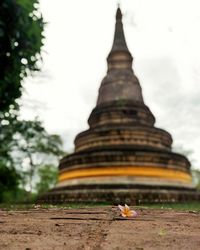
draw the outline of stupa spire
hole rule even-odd
[[[122,17],[122,13],[120,7],[118,6],[116,14],[116,18],[115,31],[113,45],[111,51],[111,52],[116,51],[127,51],[129,52],[126,42],[126,41],[123,28]]]
[[[116,102],[127,101],[136,102],[142,104],[144,104],[141,87],[138,79],[135,75],[132,68],[132,63],[133,59],[131,54],[128,49],[125,38],[122,21],[122,13],[120,8],[118,6],[116,14],[116,21],[115,28],[113,45],[107,59],[108,65],[108,69],[107,74],[102,81],[97,102],[97,106],[107,103]]]

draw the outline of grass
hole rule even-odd
[[[73,208],[75,209],[84,208],[99,207],[103,207],[111,205],[110,203],[106,202],[102,203],[104,202],[98,203],[89,203],[85,202],[87,203],[75,203],[63,204],[53,205],[45,204],[41,204],[41,207],[44,208],[63,208],[68,209]]]
[[[0,204],[0,209],[7,210],[23,210],[30,209],[34,208],[34,204],[13,204],[7,203],[4,203]]]
[[[186,203],[174,203],[158,204],[148,204],[144,206],[141,206],[145,208],[158,209],[172,209],[176,210],[191,211],[200,211],[200,202],[190,202]]]
[[[170,209],[186,211],[196,211],[200,212],[200,202],[187,202],[189,203],[184,203],[156,204],[148,204],[137,206],[136,205],[137,208],[154,209]],[[113,204],[107,203],[70,203],[68,204],[56,204],[58,205],[42,204],[41,203],[40,208],[47,209],[55,208],[60,209],[71,209],[71,208],[75,209],[84,208],[103,207]],[[33,204],[0,204],[0,209],[9,210],[27,210],[36,208],[37,205]]]
[[[70,203],[68,204],[55,204],[57,205],[49,204],[40,204],[39,207],[45,209],[57,208],[58,209],[69,209],[74,208],[72,209],[86,208],[99,207],[103,207],[111,205],[110,203]],[[36,204],[16,204],[2,203],[4,204],[0,204],[0,209],[7,210],[27,210],[37,208],[38,205]]]

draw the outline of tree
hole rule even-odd
[[[18,172],[16,171],[13,158],[11,155],[12,148],[14,145],[14,143],[12,139],[13,137],[13,126],[10,124],[14,124],[15,119],[14,114],[12,118],[12,115],[10,116],[0,120],[0,201],[1,203],[4,199],[5,193],[10,193],[14,194],[17,191],[19,182],[20,180],[20,176]]]
[[[195,168],[195,162],[192,157],[193,153],[193,150],[187,149],[186,150],[183,146],[179,145],[174,148],[174,152],[175,151],[178,153],[182,154],[188,158],[189,158],[190,161],[192,165],[191,168],[191,172],[193,180],[193,182],[197,189],[200,189],[200,170]]]
[[[62,154],[62,143],[60,137],[56,135],[49,135],[43,127],[41,122],[37,120],[31,121],[23,121],[18,119],[18,114],[19,108],[17,99],[21,97],[23,89],[23,82],[24,78],[34,72],[39,70],[39,63],[41,60],[41,50],[43,43],[43,32],[45,23],[39,10],[38,0],[2,0],[0,7],[0,193],[0,202],[6,194],[12,193],[14,191],[19,191],[23,195],[27,193],[25,189],[29,188],[30,192],[35,188],[39,172],[42,180],[44,173],[38,170],[43,168],[43,166],[57,164],[58,157]],[[23,188],[20,190],[19,187]]]
[[[58,175],[58,168],[53,165],[48,164],[48,165],[41,166],[38,170],[39,182],[37,182],[36,187],[37,193],[41,195],[53,187],[57,183]]]
[[[16,170],[12,167],[8,168],[9,167],[5,167],[5,165],[0,163],[0,202],[4,201],[5,199],[5,195],[9,193],[10,195],[8,196],[12,196],[15,195],[18,189],[18,186],[20,178],[19,175]]]
[[[57,135],[49,135],[39,120],[30,121],[18,120],[16,119],[8,125],[2,126],[3,132],[0,136],[0,201],[8,202],[8,200],[12,200],[13,195],[17,196],[21,200],[30,201],[32,196],[33,191],[43,192],[56,183],[57,177],[57,167],[59,158],[63,155],[61,138]],[[21,199],[20,194],[24,196],[26,193],[26,197]]]
[[[43,34],[44,26],[43,18],[38,9],[38,0],[2,0],[0,8],[0,111],[3,112],[10,110],[10,105],[16,105],[16,99],[20,97],[22,93],[22,80],[31,72],[39,70],[37,62],[41,59],[41,48],[43,44],[42,40],[44,38]]]
[[[196,186],[196,188],[200,190],[200,170],[196,169],[193,169],[192,172],[193,179],[194,183]]]
[[[14,159],[11,154],[13,146],[13,136],[16,128],[18,111],[19,107],[16,101],[17,98],[21,97],[22,91],[22,83],[24,78],[32,72],[39,70],[38,63],[41,59],[41,50],[43,43],[43,38],[44,22],[38,8],[38,0],[2,0],[0,6],[0,194],[0,202],[3,198],[3,193],[10,192],[17,189],[20,177],[15,167]]]
[[[52,165],[58,165],[58,161],[59,157],[63,155],[61,138],[57,135],[49,135],[42,125],[40,121],[37,120],[33,121],[18,121],[16,125],[16,132],[13,137],[14,143],[12,150],[12,154],[15,159],[15,164],[18,168],[23,167],[22,176],[23,184],[25,189],[29,189],[30,193],[34,190],[36,185],[36,181],[38,177],[38,173],[40,174],[40,178],[43,178],[44,172],[48,170],[52,172]],[[48,179],[50,180],[52,179],[51,174],[53,173],[49,173]],[[43,168],[45,165],[45,169]]]

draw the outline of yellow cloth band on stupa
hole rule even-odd
[[[60,173],[59,178],[59,182],[66,181],[64,180],[72,179],[88,177],[92,177],[113,176],[126,176],[147,177],[155,177],[163,179],[175,180],[183,182],[190,183],[192,182],[192,178],[190,174],[179,170],[169,169],[165,168],[151,167],[143,167],[139,166],[129,167],[124,167],[115,166],[117,167],[112,166],[112,167],[90,168],[68,170]]]

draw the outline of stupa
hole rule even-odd
[[[140,83],[132,68],[132,64],[133,58],[127,46],[123,29],[121,9],[117,8],[114,40],[113,45],[107,59],[108,68],[107,74],[103,79],[100,88],[96,106],[92,111],[88,121],[89,129],[77,135],[75,139],[75,152],[66,156],[60,161],[59,170],[59,181],[55,188],[42,198],[47,202],[61,203],[72,202],[112,202],[117,203],[122,202],[131,203],[158,202],[167,202],[180,201],[199,198],[194,188],[190,171],[190,163],[185,156],[172,152],[171,148],[172,142],[172,138],[170,134],[164,130],[154,126],[155,122],[155,118],[149,108],[145,105],[142,94]]]

